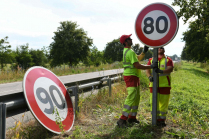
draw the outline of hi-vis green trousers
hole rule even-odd
[[[158,91],[157,96],[157,120],[166,120],[167,110],[168,112],[168,107],[170,96],[170,94],[160,94]],[[152,93],[150,93],[150,98],[151,110],[152,112]]]
[[[138,107],[140,99],[140,88],[139,84],[140,86],[139,78],[135,76],[124,76],[124,80],[126,83],[127,90],[128,94],[126,99],[125,100],[125,101],[122,114],[121,119],[127,120],[128,116],[130,118],[131,116],[134,120],[137,114],[138,108]]]

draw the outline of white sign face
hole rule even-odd
[[[58,87],[56,83],[55,83],[51,80],[48,78],[44,77],[40,77],[35,81],[34,88],[34,95],[37,103],[39,107],[44,113],[47,117],[54,121],[56,121],[54,111],[55,107],[59,113],[60,117],[62,120],[62,121],[66,118],[67,114],[67,104],[64,96],[62,92],[59,87]]]
[[[146,15],[143,19],[143,21],[141,25],[141,27],[144,29],[142,30],[144,35],[151,40],[158,40],[163,38],[167,34],[170,29],[170,20],[166,13],[162,11],[157,10],[153,10],[155,11],[152,11],[146,14]]]
[[[61,118],[61,121],[64,126],[64,130],[67,131],[71,130],[71,129],[73,125],[75,116],[74,113],[72,101],[68,93],[66,88],[56,75],[49,70],[45,68],[41,67],[33,67],[29,69],[28,69],[24,76],[23,83],[24,95],[29,108],[36,119],[46,128],[52,132],[59,134],[61,133],[59,126],[55,123],[57,118]],[[59,117],[57,117],[57,112],[59,115]]]
[[[145,45],[149,47],[156,48],[162,47],[166,45],[171,42],[177,33],[179,25],[178,22],[178,18],[176,13],[173,9],[173,8],[166,4],[162,3],[154,3],[147,6],[138,14],[137,19],[136,17],[135,28],[136,34],[139,40]]]

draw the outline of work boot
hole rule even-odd
[[[165,121],[157,121],[157,126],[161,127],[165,127],[166,126]]]
[[[136,124],[134,123],[138,124],[141,123],[136,119],[128,119],[129,124]]]
[[[127,123],[126,120],[121,119],[120,118],[117,122],[118,127],[121,128],[126,128],[127,127]]]

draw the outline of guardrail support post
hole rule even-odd
[[[78,108],[79,98],[79,91],[78,86],[74,86],[76,87],[72,87],[72,91],[75,96],[75,115],[78,111],[79,113],[79,106]]]
[[[6,135],[6,104],[2,103],[0,103],[0,139],[5,139]]]
[[[107,82],[109,87],[109,97],[111,97],[111,82],[112,84],[111,78],[108,78]]]

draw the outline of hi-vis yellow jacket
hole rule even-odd
[[[168,74],[159,74],[159,87],[171,87],[171,78],[170,73]],[[160,68],[158,69],[163,70],[167,69],[167,63],[169,59],[168,58],[164,56],[159,62],[158,60],[158,65]],[[149,87],[153,87],[153,82],[150,82],[150,83]],[[152,60],[151,58],[150,62],[152,63],[153,58]],[[151,75],[152,73],[152,68],[151,70]]]
[[[123,53],[123,65],[124,71],[123,75],[126,76],[135,76],[140,77],[141,75],[141,70],[136,68],[133,64],[133,62],[138,62],[137,56],[133,50],[128,48],[124,48]]]

